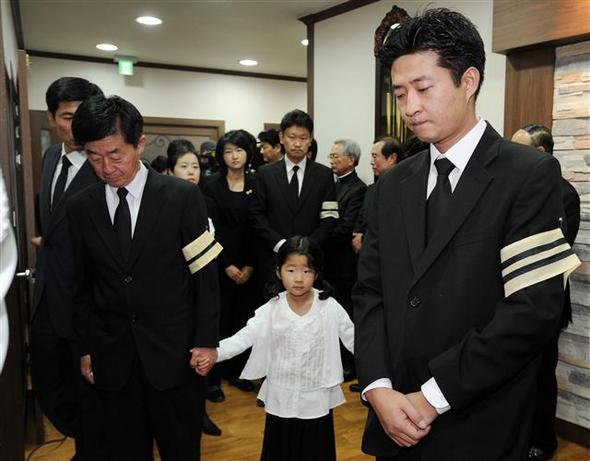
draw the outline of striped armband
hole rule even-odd
[[[320,214],[320,219],[332,218],[339,219],[338,205],[338,201],[323,201],[322,204]]]
[[[533,235],[508,245],[500,251],[505,298],[520,290],[563,273],[564,285],[572,271],[576,269],[581,263],[566,240],[560,227],[552,230]]]
[[[223,248],[218,242],[216,242],[212,234],[205,230],[200,236],[185,246],[182,250],[184,257],[188,264],[191,274],[194,274],[203,268],[215,258],[219,255]]]

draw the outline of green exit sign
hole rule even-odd
[[[128,76],[132,76],[134,72],[134,65],[133,61],[129,60],[119,60],[118,63],[118,73],[121,75]]]

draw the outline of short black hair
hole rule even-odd
[[[287,259],[291,255],[301,255],[306,257],[308,266],[314,270],[317,276],[315,284],[321,291],[319,298],[323,300],[329,298],[333,293],[333,288],[323,279],[322,274],[324,266],[324,255],[318,243],[308,237],[296,235],[287,239],[283,245],[279,249],[276,258],[276,266],[279,271]],[[274,284],[270,285],[268,291],[271,296],[277,296],[284,288],[281,281],[277,278]]]
[[[281,133],[287,129],[293,126],[299,126],[297,127],[307,128],[310,134],[314,133],[313,132],[313,120],[306,112],[296,109],[285,114],[281,121],[280,126]]]
[[[269,130],[262,131],[258,134],[258,138],[261,143],[266,143],[274,147],[280,145],[279,132],[273,128]]]
[[[48,110],[52,115],[55,115],[61,102],[82,101],[94,96],[104,96],[102,90],[96,85],[83,78],[75,77],[62,77],[51,84],[47,89],[45,97]]]
[[[252,134],[242,129],[230,131],[222,136],[218,141],[216,147],[216,158],[218,159],[219,171],[225,176],[228,170],[225,162],[223,156],[224,149],[227,144],[232,144],[243,149],[247,153],[246,165],[245,169],[247,169],[247,165],[251,162],[256,148],[256,140]]]
[[[137,147],[143,132],[143,118],[137,109],[129,102],[118,96],[107,97],[93,97],[83,102],[78,108],[72,122],[72,132],[77,143],[82,146],[89,142],[99,140],[117,133],[121,134],[127,144]]]
[[[396,154],[397,156],[397,164],[406,158],[406,148],[397,138],[389,136],[383,136],[376,139],[375,143],[383,142],[383,145],[381,153],[385,158],[389,158],[391,155]]]
[[[531,124],[524,127],[523,130],[527,132],[531,137],[534,147],[543,147],[546,152],[552,155],[554,147],[554,141],[551,132],[549,128],[543,125],[537,124]]]
[[[318,144],[315,138],[313,138],[310,145],[309,150],[310,156],[310,160],[315,161],[317,157],[318,149]]]
[[[385,42],[379,53],[380,62],[390,69],[394,61],[401,56],[417,53],[431,51],[438,54],[438,65],[449,70],[456,86],[460,85],[462,76],[469,67],[474,67],[479,71],[480,77],[479,85],[475,95],[476,99],[483,82],[485,65],[485,53],[483,41],[475,25],[460,13],[444,8],[426,10],[422,15],[405,19],[386,37]]]
[[[179,158],[188,153],[192,153],[197,157],[199,164],[199,168],[201,168],[201,160],[199,155],[198,155],[194,145],[192,142],[186,139],[176,139],[169,143],[167,150],[167,168],[172,172]]]
[[[150,165],[153,169],[159,173],[163,173],[166,170],[167,166],[167,157],[163,155],[159,155],[153,159],[150,163]]]
[[[406,140],[405,145],[407,151],[406,154],[406,159],[416,154],[429,148],[429,143],[424,142],[414,135],[412,135]]]

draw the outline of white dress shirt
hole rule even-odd
[[[57,181],[62,169],[62,162],[63,156],[66,156],[71,163],[71,165],[68,170],[64,193],[78,172],[87,160],[87,156],[85,151],[73,151],[66,155],[64,144],[62,142],[62,151],[53,176],[51,188],[51,204],[53,204],[53,195]]]
[[[456,167],[449,173],[449,181],[451,186],[451,190],[454,191],[464,170],[474,151],[482,137],[487,125],[485,121],[480,118],[475,126],[462,138],[447,151],[443,154],[432,144],[430,144],[430,169],[428,179],[426,195],[428,199],[436,184],[438,173],[434,162],[440,158],[447,158]],[[428,402],[437,410],[438,415],[450,410],[450,405],[444,396],[434,377],[433,377],[421,386],[421,390]],[[375,381],[364,388],[362,392],[362,397],[365,401],[365,393],[373,389],[381,387],[393,388],[390,378],[382,378]]]
[[[142,162],[139,162],[140,166],[134,178],[125,188],[128,192],[126,197],[129,207],[131,218],[132,237],[133,237],[136,224],[141,203],[143,193],[147,179],[148,174],[148,170]],[[105,195],[111,223],[114,224],[114,218],[117,207],[119,203],[119,197],[117,193],[118,188],[105,184]]]
[[[320,300],[318,291],[314,289],[314,298],[310,310],[300,317],[289,306],[284,291],[256,310],[254,317],[249,320],[246,326],[233,336],[222,340],[218,349],[218,361],[227,360],[252,346],[252,351],[240,377],[244,379],[256,379],[266,376],[258,396],[265,404],[265,412],[284,418],[310,419],[325,416],[331,409],[345,402],[341,386],[343,375],[340,353],[340,339],[348,350],[352,352],[354,341],[354,326],[345,310],[332,298]]]

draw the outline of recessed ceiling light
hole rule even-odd
[[[301,40],[301,44],[304,46],[308,46],[309,42],[309,41],[306,37],[306,39]]]
[[[118,50],[118,47],[115,45],[107,43],[96,44],[96,48],[105,51],[114,51]]]
[[[137,22],[144,25],[160,25],[162,22],[162,20],[156,17],[150,16],[143,16],[136,18],[136,22]]]
[[[240,64],[246,66],[254,66],[258,65],[258,62],[256,60],[248,59],[243,59],[239,61]]]

